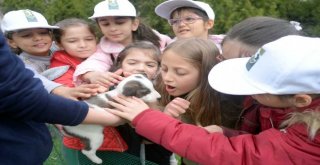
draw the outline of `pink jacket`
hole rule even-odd
[[[229,138],[220,133],[209,133],[205,130],[196,126],[182,123],[161,112],[153,110],[146,110],[135,118],[132,123],[135,128],[137,133],[161,145],[179,155],[186,158],[204,165],[225,164],[238,164],[253,165],[257,164],[264,165],[303,164],[314,165],[319,164],[320,160],[320,135],[318,134],[312,142],[308,137],[308,134],[304,125],[300,124],[293,125],[283,130],[271,129],[266,130],[257,135],[247,134]]]
[[[83,83],[81,79],[78,77],[85,73],[91,71],[98,71],[103,72],[108,71],[111,67],[114,61],[112,60],[117,58],[119,53],[124,49],[124,46],[118,43],[111,42],[104,37],[102,37],[98,46],[97,47],[97,51],[87,59],[79,65],[77,67],[73,76],[73,81],[78,85]],[[154,31],[160,38],[160,49],[163,50],[167,45],[167,44],[171,42],[171,38],[166,35],[160,34],[159,32],[155,31]]]

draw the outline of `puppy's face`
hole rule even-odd
[[[126,96],[134,96],[142,99],[147,102],[154,102],[161,97],[159,93],[155,90],[153,85],[151,81],[148,78],[141,74],[134,74],[121,81],[118,85],[116,89],[120,91],[118,92]]]

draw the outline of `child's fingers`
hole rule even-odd
[[[117,102],[121,104],[126,105],[129,103],[129,105],[132,101],[131,100],[133,99],[125,96],[118,95],[120,96],[116,96],[112,98]]]
[[[85,89],[95,89],[99,88],[100,85],[98,84],[82,84],[76,87],[81,87]]]
[[[113,114],[114,115],[118,116],[129,121],[132,121],[135,116],[135,115],[125,112],[121,111],[115,109],[105,108],[105,110]]]
[[[190,102],[184,99],[180,98],[175,98],[172,102],[181,107],[185,109],[187,109],[189,107],[190,103]]]
[[[125,111],[125,107],[126,108],[124,105],[117,103],[113,101],[109,101],[108,103],[112,106],[116,108],[116,109],[121,111]]]
[[[180,115],[180,114],[176,112],[171,110],[172,109],[168,109],[166,113],[167,113],[171,116],[175,118],[179,117]]]
[[[134,101],[136,101],[136,103],[141,103],[147,105],[143,100],[134,96],[130,98]]]

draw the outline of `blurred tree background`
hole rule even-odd
[[[213,33],[220,34],[227,32],[230,27],[242,20],[248,17],[255,16],[271,16],[300,22],[305,32],[312,36],[320,36],[320,0],[202,0],[209,4],[214,10],[216,15],[214,31]],[[51,24],[57,23],[56,22],[65,18],[74,17],[82,18],[86,19],[93,14],[94,5],[102,0],[0,0],[1,9],[4,13],[11,10],[22,9],[26,9],[26,8],[37,11],[43,14]],[[165,0],[130,0],[135,6],[141,17],[143,22],[163,33],[173,35],[167,21],[158,16],[154,12],[154,8]]]

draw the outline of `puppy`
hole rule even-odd
[[[99,94],[84,101],[91,107],[92,107],[96,110],[106,111],[101,108],[109,108],[108,101],[113,99],[111,98],[120,94],[126,96],[134,96],[142,99],[146,102],[154,102],[160,98],[160,94],[155,90],[152,83],[148,78],[141,74],[133,74],[120,82],[115,89],[109,91],[104,93]],[[96,154],[96,150],[101,146],[104,137],[103,132],[104,127],[100,125],[81,124],[76,126],[64,126],[63,130],[68,134],[78,138],[82,141],[85,147],[81,152],[88,157],[92,161],[95,163],[100,164],[103,162]]]

